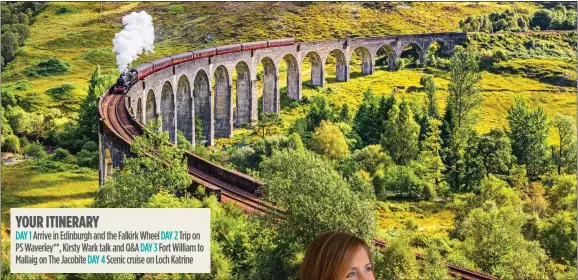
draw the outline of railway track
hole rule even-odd
[[[220,193],[221,201],[231,202],[239,206],[249,213],[282,213],[278,208],[262,200],[255,194],[234,186],[199,169],[188,163],[188,172],[193,177],[193,181],[209,189]],[[117,137],[129,146],[133,137],[142,134],[142,128],[140,124],[134,121],[127,108],[124,94],[110,94],[108,90],[101,98],[99,102],[99,113],[102,121]],[[482,273],[464,268],[450,263],[446,263],[450,275],[466,280],[497,280],[498,278]],[[374,239],[374,244],[378,247],[382,248],[386,246],[385,242],[378,239]],[[425,259],[420,254],[416,254],[416,259]],[[187,153],[187,157],[197,157],[192,154]]]
[[[247,212],[253,212],[266,213],[278,211],[275,207],[262,201],[255,195],[220,180],[194,167],[189,165],[188,173],[193,177],[193,181],[210,189],[211,190],[220,192],[221,200],[231,202],[240,206]],[[113,133],[127,144],[131,143],[133,137],[141,134],[140,130],[133,123],[126,107],[125,95],[105,93],[101,106],[103,119]]]

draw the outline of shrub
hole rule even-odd
[[[13,135],[8,135],[3,138],[2,145],[2,150],[17,153],[19,153],[21,148],[20,147],[20,142],[17,136]]]
[[[82,150],[90,151],[94,151],[98,152],[98,144],[94,141],[88,141],[82,146]]]
[[[68,73],[70,70],[70,65],[66,62],[54,58],[41,62],[36,65],[33,65],[27,68],[26,75],[30,77],[38,77],[54,75],[62,75]]]
[[[31,156],[39,159],[45,157],[46,155],[46,153],[43,146],[42,145],[39,141],[36,141],[31,143],[26,147],[25,151],[25,155]]]
[[[68,13],[72,13],[73,11],[73,10],[67,7],[62,7],[58,9],[55,13],[56,15],[60,15]]]
[[[548,30],[552,21],[552,14],[549,10],[543,9],[535,12],[533,16],[531,21],[531,25],[540,28],[537,30]]]
[[[98,163],[99,157],[98,151],[90,151],[83,149],[77,155],[77,162],[78,166],[85,167],[97,168],[98,167]]]
[[[15,106],[17,101],[15,97],[8,89],[2,88],[1,91],[1,100],[2,106],[6,108],[8,105],[13,106]]]
[[[401,59],[396,59],[395,62],[395,66],[397,70],[401,70],[405,68],[406,64],[405,66],[405,60],[400,58]]]
[[[46,173],[55,172],[75,171],[79,168],[76,165],[59,162],[50,160],[47,158],[40,158],[39,160],[33,161],[32,169],[36,171],[43,172],[48,172]]]
[[[72,97],[72,91],[74,90],[75,86],[70,84],[62,84],[62,85],[52,88],[49,89],[45,92],[54,99],[56,100],[60,100],[67,99],[71,97]]]
[[[191,142],[187,140],[183,133],[179,130],[177,132],[177,139],[178,147],[184,150],[189,151],[193,150],[193,146]]]
[[[172,5],[174,6],[169,6],[166,8],[167,12],[173,13],[180,14],[184,13],[185,10],[183,6],[179,5]]]
[[[14,88],[17,90],[22,91],[24,91],[30,89],[32,87],[32,83],[30,81],[26,80],[22,80],[17,82]]]
[[[498,62],[507,60],[507,56],[504,50],[502,49],[495,49],[493,52],[492,58],[493,62]]]
[[[53,160],[65,163],[73,163],[77,161],[74,159],[74,155],[73,157],[68,150],[61,148],[57,148],[52,156],[52,158]]]
[[[433,188],[426,185],[429,185],[415,175],[414,171],[409,167],[399,165],[401,166],[395,166],[387,173],[385,175],[384,181],[385,189],[396,193],[405,196],[416,198],[422,197],[426,199],[430,199],[433,198],[433,194],[431,193]]]
[[[28,139],[24,136],[23,136],[19,138],[19,142],[20,146],[21,149],[25,149],[29,143]]]
[[[348,145],[345,137],[340,129],[335,125],[333,123],[322,120],[319,127],[315,131],[312,135],[310,141],[310,148],[317,153],[327,157],[330,159],[341,159],[345,157],[349,154]]]

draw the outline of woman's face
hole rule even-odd
[[[349,268],[344,276],[344,279],[349,280],[375,280],[373,272],[373,268],[370,261],[367,253],[363,247],[359,246],[354,256],[349,264]]]

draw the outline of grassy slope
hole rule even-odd
[[[477,3],[414,3],[409,6],[394,3],[385,8],[379,9],[366,8],[360,3],[317,3],[301,6],[286,2],[278,3],[255,2],[250,4],[244,3],[214,3],[194,2],[177,4],[156,2],[103,3],[103,20],[99,20],[99,2],[49,2],[31,27],[31,35],[15,60],[6,67],[2,74],[4,83],[14,83],[22,79],[29,79],[32,83],[31,89],[16,93],[40,92],[48,106],[56,105],[44,94],[46,90],[64,83],[70,83],[80,86],[76,93],[82,96],[93,65],[97,63],[101,65],[104,72],[116,72],[115,57],[111,51],[113,35],[121,29],[121,17],[132,11],[144,10],[153,16],[156,36],[155,54],[142,57],[137,63],[159,57],[205,46],[235,42],[284,37],[294,37],[302,41],[320,40],[350,36],[373,36],[429,32],[455,31],[459,20],[468,16],[514,8],[532,12],[538,7],[531,3]],[[30,79],[23,74],[26,68],[50,57],[55,57],[71,64],[71,72],[65,75]],[[63,7],[70,9],[71,13],[56,15],[56,11]],[[446,16],[439,17],[440,12]]]
[[[517,96],[522,97],[532,109],[542,106],[549,116],[558,112],[563,114],[576,116],[576,101],[575,88],[558,87],[531,79],[512,75],[500,75],[484,72],[482,82],[480,83],[484,100],[477,128],[479,132],[484,133],[493,128],[502,128],[507,126],[507,111],[514,103]],[[419,82],[421,76],[427,74],[422,70],[403,70],[393,72],[379,69],[371,76],[361,76],[359,67],[353,67],[351,82],[343,83],[337,82],[330,77],[335,77],[334,73],[329,72],[327,87],[331,89],[331,93],[326,89],[316,90],[311,88],[303,87],[303,97],[309,97],[322,95],[339,107],[346,103],[352,105],[356,108],[361,104],[364,92],[371,87],[374,93],[390,95],[394,87],[408,87],[413,86],[421,89]],[[308,105],[296,106],[284,106],[292,101],[284,100],[281,116],[284,124],[282,130],[286,130],[294,120],[305,115],[308,109]],[[441,109],[445,110],[445,100],[447,96],[447,86],[450,79],[444,75],[435,78],[438,89],[438,93]],[[398,89],[399,96],[422,103],[426,101],[427,96],[424,91],[408,92]],[[240,129],[235,131],[235,137],[231,139],[219,139],[219,143],[230,144],[235,142],[252,132]],[[287,84],[283,77],[279,80],[283,88]],[[302,81],[308,81],[310,76],[304,76]],[[554,142],[554,135],[551,135],[550,142]]]
[[[44,94],[46,90],[64,83],[79,85],[78,96],[82,96],[94,64],[100,64],[104,72],[116,72],[116,67],[111,40],[121,28],[121,17],[132,11],[145,10],[153,16],[156,33],[155,54],[141,57],[135,64],[187,50],[235,42],[290,37],[305,41],[320,40],[350,36],[376,36],[457,30],[459,20],[469,16],[515,8],[532,12],[539,8],[535,3],[412,3],[410,7],[400,3],[373,4],[374,8],[365,7],[362,3],[319,3],[307,4],[254,2],[250,3],[163,3],[159,2],[103,3],[103,22],[99,18],[99,3],[63,2],[49,2],[31,27],[31,35],[15,61],[11,62],[2,74],[4,83],[15,83],[24,78],[32,82],[32,88],[16,93],[41,92],[47,106],[54,106],[49,97]],[[43,174],[20,168],[10,168],[3,173],[5,207],[38,207],[85,206],[90,202],[97,185],[96,174],[85,177],[67,172]],[[574,116],[576,97],[564,89],[519,76],[484,73],[484,108],[478,128],[481,132],[504,125],[506,111],[513,103],[514,97],[520,95],[529,101],[531,108],[542,104],[548,113],[561,112]],[[337,83],[329,79],[328,86],[333,90],[332,94],[304,87],[304,97],[324,94],[339,106],[346,102],[356,106],[360,104],[363,91],[371,86],[377,94],[389,94],[395,86],[418,86],[423,70],[406,70],[395,72],[379,70],[372,76],[360,76],[358,68],[352,70],[352,80],[348,83]],[[399,226],[403,219],[414,218],[422,228],[435,220],[436,224],[447,226],[451,224],[451,213],[442,212],[421,218],[419,213],[407,211],[380,215],[380,226]],[[55,57],[71,64],[72,71],[65,75],[31,79],[23,77],[25,68],[50,57]],[[295,118],[302,116],[307,109],[307,105],[291,108],[285,99],[282,104],[282,116],[286,129]],[[441,74],[435,80],[439,84],[441,105],[444,109],[448,79]],[[504,62],[508,66],[540,65],[545,60],[531,61],[517,59]],[[553,67],[560,67],[564,73],[575,75],[574,68],[568,68],[569,63],[549,60]],[[423,92],[406,93],[402,91],[400,95],[412,99],[426,99]],[[60,7],[67,7],[74,12],[61,15],[54,14]],[[235,131],[235,139],[220,141],[226,143],[234,141],[247,131],[240,129]],[[304,81],[308,80],[308,69],[303,69]],[[329,72],[328,78],[335,75]],[[280,81],[284,85],[285,77]]]
[[[44,173],[35,171],[30,169],[24,165],[2,167],[2,225],[9,227],[10,221],[10,208],[18,208],[22,207],[33,208],[59,208],[66,207],[75,208],[88,206],[93,200],[95,193],[98,188],[98,172],[94,171],[87,174],[80,174],[69,172]]]

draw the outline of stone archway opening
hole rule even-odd
[[[309,52],[305,56],[301,65],[301,72],[302,84],[304,87],[313,88],[318,86],[323,87],[324,85],[324,79],[323,66],[321,58],[318,53],[314,52]]]
[[[143,119],[142,99],[142,98],[139,97],[137,101],[137,105],[136,112],[137,121],[141,122],[142,123],[144,122]]]
[[[249,67],[246,62],[241,61],[236,64],[232,77],[233,83],[232,101],[234,105],[233,112],[233,117],[235,124],[239,127],[244,124],[251,123],[252,102],[251,97],[251,75]]]
[[[222,65],[217,67],[213,76],[213,82],[214,88],[213,92],[214,108],[214,134],[215,138],[228,138],[232,136],[232,96],[229,78],[229,74],[225,66]]]
[[[327,57],[325,62],[326,76],[326,82],[344,82],[349,80],[349,71],[345,56],[341,50],[336,49],[331,51]]]
[[[351,78],[372,74],[372,61],[369,50],[364,47],[357,47],[351,55],[349,64],[350,66],[350,74]]]
[[[264,57],[260,62],[257,68],[257,86],[259,103],[258,104],[258,114],[260,119],[261,114],[272,112],[279,113],[280,102],[278,84],[278,73],[274,61],[268,57]]]
[[[157,112],[156,108],[156,104],[155,95],[152,89],[148,91],[146,98],[145,119],[144,118],[145,125],[149,125],[150,121],[156,118],[156,112]]]
[[[211,105],[210,86],[207,73],[203,70],[199,70],[196,75],[193,86],[194,118],[194,134],[196,143],[203,144],[201,145],[211,144]]]
[[[440,40],[436,40],[431,43],[427,51],[426,58],[426,65],[437,68],[445,69],[449,69],[449,60],[451,56],[451,51],[447,44]]]
[[[163,85],[161,95],[160,113],[161,117],[161,125],[163,131],[167,131],[169,135],[169,139],[172,143],[176,143],[175,118],[175,112],[174,99],[173,88],[170,82],[166,81]]]
[[[279,67],[279,79],[280,89],[281,103],[285,100],[289,99],[294,100],[301,100],[301,76],[299,66],[296,58],[291,54],[286,54],[281,61]]]
[[[410,43],[404,46],[402,53],[401,51],[400,58],[401,62],[396,61],[397,68],[414,68],[421,67],[423,63],[423,55],[422,51],[420,47],[414,43]]]
[[[384,70],[394,70],[396,69],[395,64],[396,57],[396,53],[394,49],[391,45],[384,45],[378,49],[375,59],[375,66],[377,69]]]
[[[111,153],[109,148],[108,147],[105,149],[104,160],[104,178],[107,178],[112,176],[114,171],[112,158]]]
[[[189,80],[186,75],[182,75],[178,80],[176,96],[176,111],[177,133],[180,133],[188,142],[194,143],[193,124],[193,102],[191,94],[191,88]]]

